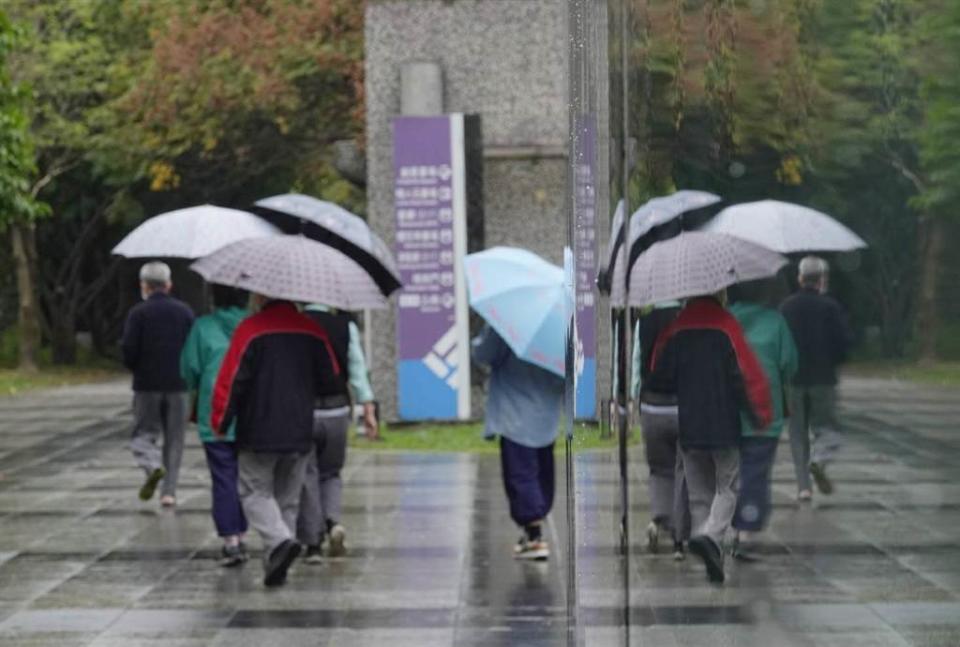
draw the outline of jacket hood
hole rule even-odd
[[[211,316],[214,320],[229,337],[242,320],[246,318],[250,313],[247,309],[239,307],[232,306],[230,307],[216,309]]]

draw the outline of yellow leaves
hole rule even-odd
[[[776,172],[777,180],[782,184],[789,186],[800,186],[803,182],[803,162],[795,155],[788,155],[782,158],[780,166]]]
[[[290,130],[290,126],[288,122],[284,116],[279,115],[274,118],[274,121],[281,135],[287,135]]]
[[[173,165],[164,161],[158,161],[151,164],[149,168],[149,175],[151,179],[150,186],[151,191],[157,192],[171,190],[175,189],[179,187],[181,178],[177,173]]]
[[[204,138],[203,143],[203,148],[204,152],[210,152],[214,150],[217,146],[219,142],[218,138],[211,135],[209,135]]]

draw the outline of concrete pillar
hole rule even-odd
[[[401,69],[401,114],[408,116],[428,116],[444,114],[443,100],[443,81],[442,70],[439,64],[434,62],[411,62],[403,65]]]

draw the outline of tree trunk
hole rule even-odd
[[[35,258],[31,252],[35,247],[33,240],[35,230],[31,224],[13,224],[11,228],[11,239],[16,275],[18,295],[19,357],[19,369],[35,373],[38,369],[37,359],[41,340],[41,330],[40,315],[36,295],[36,283]]]
[[[921,362],[928,363],[935,361],[937,357],[937,335],[939,327],[938,304],[938,278],[944,246],[942,226],[938,218],[934,216],[928,216],[922,227],[921,269],[918,304],[917,329]]]
[[[59,365],[75,365],[77,360],[76,322],[75,317],[71,315],[65,315],[52,322],[50,342],[51,346],[53,363]]]

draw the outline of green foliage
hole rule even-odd
[[[25,87],[12,79],[8,68],[11,52],[21,41],[21,36],[4,11],[0,9],[0,229],[13,222],[33,219],[44,214],[44,208],[30,192],[30,180],[35,171],[33,144],[29,134],[29,126],[26,110],[28,95]]]

